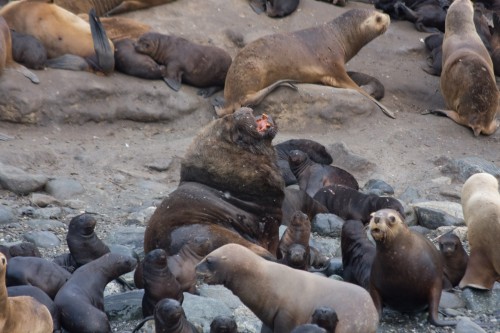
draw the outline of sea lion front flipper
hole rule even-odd
[[[15,63],[9,68],[5,68],[5,70],[13,70],[18,72],[22,74],[26,77],[31,80],[31,82],[36,84],[40,83],[40,81],[37,75],[24,66],[20,64]]]
[[[249,4],[254,11],[255,13],[260,14],[264,12],[265,12],[266,8],[266,4],[265,6],[266,1],[264,0],[251,0]]]
[[[178,91],[180,90],[181,86],[181,81],[174,78],[163,77],[164,82],[172,89],[177,92]]]
[[[97,58],[97,63],[99,67],[105,74],[110,73],[114,70],[115,59],[114,56],[114,51],[111,46],[104,27],[97,16],[93,7],[89,12],[89,23],[91,30],[93,40],[94,44],[94,48]]]
[[[56,58],[48,59],[45,65],[50,68],[59,69],[78,71],[89,71],[90,69],[89,65],[85,59],[79,56],[71,54],[66,54]]]

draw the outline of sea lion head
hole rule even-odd
[[[185,313],[181,305],[178,300],[168,298],[164,298],[157,303],[154,309],[155,326],[159,328],[162,327],[172,327],[179,323],[184,316],[185,318]]]
[[[332,308],[327,306],[323,306],[316,309],[313,313],[311,320],[311,324],[316,324],[321,327],[325,328],[329,332],[334,332],[338,322],[338,317],[336,311]]]
[[[277,127],[271,116],[264,114],[255,118],[253,115],[253,111],[251,108],[243,107],[237,110],[232,114],[224,116],[222,120],[224,123],[224,131],[230,139],[233,142],[241,146],[245,146],[254,145],[254,143],[262,140],[270,142],[277,134]]]
[[[395,238],[400,231],[402,227],[406,228],[406,226],[403,222],[403,218],[396,210],[390,209],[382,209],[370,214],[371,218],[368,226],[370,230],[372,236],[376,242],[385,243],[383,242],[390,241]]]
[[[288,266],[298,269],[307,269],[308,264],[310,259],[310,256],[305,246],[301,244],[295,243],[288,248],[285,254],[285,260]]]
[[[69,225],[68,230],[68,234],[77,234],[83,237],[91,237],[94,233],[95,227],[97,222],[93,216],[89,214],[82,214],[72,218]]]
[[[148,32],[140,36],[136,43],[134,44],[135,50],[139,53],[145,54],[153,57],[156,53],[158,50],[160,45],[159,44],[161,39],[159,33],[152,32]]]
[[[244,274],[248,271],[254,269],[253,264],[249,259],[249,255],[252,257],[260,258],[247,248],[239,244],[229,243],[218,248],[210,253],[201,261],[197,264],[195,269],[198,281],[208,284],[226,284],[231,278],[231,271],[242,271],[238,274]]]
[[[236,322],[233,317],[220,315],[216,317],[215,317],[211,323],[210,326],[210,333],[236,333],[237,331],[237,326]]]
[[[144,265],[151,266],[157,268],[161,268],[159,269],[166,267],[167,263],[167,254],[165,250],[163,249],[158,248],[151,251],[147,253],[144,259]]]
[[[346,40],[354,52],[352,56],[358,52],[362,47],[375,38],[386,32],[390,23],[390,18],[387,14],[371,9],[361,9],[352,9],[346,12],[332,21],[340,29]]]
[[[310,226],[309,216],[301,211],[296,211],[293,215],[291,219],[289,227],[291,226],[296,227]]]
[[[438,241],[439,245],[440,252],[446,257],[454,256],[453,255],[461,244],[459,237],[454,234],[450,232],[441,236]]]

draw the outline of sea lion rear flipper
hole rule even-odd
[[[111,73],[114,69],[114,51],[110,44],[109,40],[105,31],[104,27],[96,15],[94,7],[89,12],[89,22],[91,30],[93,40],[94,44],[94,48],[97,58],[97,62],[99,69],[105,73]]]
[[[181,81],[174,78],[163,77],[164,82],[172,89],[177,92],[178,91],[180,90],[181,86]]]
[[[298,81],[286,79],[277,81],[265,88],[264,88],[257,92],[246,96],[244,101],[243,106],[258,105],[265,97],[276,89],[280,86],[286,86],[294,90],[298,90],[294,84]]]
[[[223,89],[221,86],[214,86],[206,88],[205,88],[198,90],[197,94],[205,98],[211,97],[214,94],[219,91]]]
[[[264,12],[265,12],[266,9],[265,0],[251,0],[249,4],[254,11],[255,13],[260,14]]]

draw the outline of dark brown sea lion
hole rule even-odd
[[[296,326],[310,322],[311,316],[317,308],[324,306],[332,307],[337,313],[339,320],[336,330],[337,333],[375,333],[378,325],[378,315],[368,292],[362,288],[353,284],[338,281],[307,272],[295,269],[263,259],[245,247],[235,244],[227,244],[217,249],[206,256],[204,260],[197,265],[196,272],[203,282],[210,284],[222,284],[233,292],[263,323],[263,332],[270,331],[288,333]],[[300,302],[295,301],[300,298]]]
[[[7,286],[24,285],[30,285],[35,286],[43,290],[47,295],[53,299],[61,288],[69,279],[71,275],[69,272],[51,261],[42,258],[34,257],[19,257],[21,256],[11,258],[7,267],[6,278]]]
[[[225,316],[220,315],[220,316],[215,317],[212,321],[210,325],[210,333],[237,333],[237,324],[234,318],[233,317]]]
[[[359,220],[366,224],[370,221],[370,214],[378,210],[385,208],[395,209],[404,217],[404,209],[401,203],[396,198],[379,196],[374,194],[365,194],[348,187],[340,185],[330,185],[319,190],[314,197],[315,200],[327,208],[330,213],[335,214],[345,220]]]
[[[245,46],[236,56],[227,74],[224,91],[225,107],[216,109],[217,115],[222,116],[233,112],[241,106],[256,105],[268,94],[281,85],[292,82],[315,83],[341,88],[348,88],[356,90],[377,104],[388,116],[395,116],[355,83],[347,74],[345,67],[345,63],[355,56],[363,46],[386,31],[390,21],[389,16],[373,10],[363,9],[352,9],[331,21],[323,25],[290,33],[271,34],[258,39]]]
[[[198,331],[194,325],[187,320],[184,310],[179,302],[179,301],[172,299],[166,298],[159,301],[156,305],[154,309],[155,333],[198,333]]]
[[[163,79],[163,73],[165,70],[165,66],[157,64],[150,56],[137,52],[134,46],[134,41],[130,39],[122,39],[122,40],[115,42],[115,69],[123,73],[141,78],[155,80]]]
[[[329,307],[318,307],[314,312],[311,319],[311,323],[323,328],[329,333],[335,333],[336,327],[338,323],[338,317],[336,312],[333,308]]]
[[[297,211],[293,216],[279,243],[279,250],[277,254],[277,259],[284,259],[282,263],[294,268],[307,270],[309,268],[310,256],[310,250],[309,243],[311,231],[311,225],[308,216],[300,211]],[[297,245],[302,246],[303,252],[300,247],[297,249]],[[295,249],[291,248],[295,245]]]
[[[282,224],[288,226],[294,215],[296,211],[300,211],[306,214],[311,221],[316,214],[325,213],[329,213],[328,209],[323,205],[309,196],[305,191],[298,189],[287,187],[285,190],[285,197],[283,201],[282,208],[282,212],[283,216],[282,220]]]
[[[183,294],[179,284],[169,268],[167,262],[167,253],[162,249],[156,249],[147,253],[142,264],[142,280],[144,287],[144,293],[142,301],[142,309],[143,317],[147,317],[153,314],[155,306],[161,299],[166,298],[177,299],[181,304],[183,300]]]
[[[6,280],[7,260],[3,253],[0,253],[0,332],[5,333],[19,333],[23,332],[38,333],[53,333],[53,324],[51,315],[46,306],[37,301],[32,296],[25,296],[9,297],[7,291]]]
[[[297,8],[299,4],[299,0],[268,0],[266,3],[266,14],[270,17],[284,17],[289,15],[294,12]]]
[[[327,331],[323,328],[315,324],[303,324],[295,327],[291,332],[292,333],[327,333]]]
[[[347,73],[352,80],[374,98],[377,100],[381,100],[385,94],[385,88],[383,84],[376,78],[366,74],[359,72],[351,71],[347,71]],[[329,162],[325,164],[330,164]]]
[[[494,73],[491,58],[487,50],[476,31],[473,18],[474,14],[473,6],[471,0],[455,0],[448,10],[446,21],[446,30],[443,42],[443,66],[440,79],[441,91],[447,105],[448,110],[431,110],[430,113],[447,116],[457,123],[471,128],[476,137],[481,134],[490,135],[495,132],[499,124],[496,118],[498,108],[499,94]]]
[[[341,236],[341,246],[343,270],[343,277],[344,281],[359,285],[367,290],[370,288],[370,276],[372,265],[376,252],[375,245],[368,239],[364,224],[358,220],[347,220],[342,227]]]
[[[290,169],[298,180],[299,188],[303,190],[312,197],[322,188],[332,185],[343,185],[358,191],[359,187],[357,180],[347,171],[335,166],[329,165],[325,165],[313,162],[307,155],[307,154],[299,150],[290,151],[289,161]]]
[[[8,259],[11,257],[23,256],[24,257],[41,257],[40,251],[36,245],[30,242],[20,242],[22,243],[15,244],[8,246],[5,247],[6,251],[9,254],[4,253]]]
[[[491,289],[496,281],[500,280],[500,244],[498,240],[500,236],[500,198],[498,180],[493,176],[486,173],[479,173],[473,175],[467,179],[462,188],[461,201],[463,209],[465,222],[468,227],[467,237],[469,242],[470,250],[470,255],[465,274],[459,284],[459,288],[471,287],[481,289]]]
[[[46,306],[50,313],[52,318],[53,324],[53,332],[57,333],[61,332],[60,315],[60,311],[55,304],[51,298],[43,291],[39,288],[34,286],[28,285],[23,285],[19,286],[15,286],[7,287],[7,292],[9,297],[24,296],[28,296],[32,297],[40,303]]]
[[[298,243],[294,243],[289,246],[286,249],[283,253],[283,257],[278,261],[282,264],[288,266],[292,268],[306,271],[309,270],[311,263],[311,254],[310,247]]]
[[[443,289],[448,290],[458,285],[465,273],[468,261],[468,255],[463,247],[459,237],[452,233],[449,232],[439,237],[438,242],[443,264],[444,279],[443,280]]]
[[[427,36],[424,40],[425,46],[430,53],[428,57],[427,63],[427,67],[423,67],[423,70],[428,73],[435,76],[440,76],[442,69],[442,42],[444,38],[444,33],[437,33]]]
[[[440,254],[434,245],[424,236],[408,229],[404,222],[402,217],[397,211],[390,209],[383,209],[373,213],[369,225],[370,232],[376,243],[376,254],[372,264],[370,279],[370,294],[380,315],[384,305],[402,312],[411,312],[422,311],[428,308],[428,321],[432,324],[438,326],[449,326],[456,325],[456,322],[442,320],[438,318],[438,310],[442,289],[443,268]]]
[[[136,51],[150,56],[159,64],[165,66],[166,70],[164,77],[165,81],[169,87],[176,91],[180,89],[182,81],[196,87],[206,88],[203,94],[207,98],[223,87],[227,72],[232,60],[230,55],[224,50],[218,47],[203,45],[191,42],[184,38],[171,35],[167,35],[155,32],[149,32],[142,35],[135,44]]]
[[[181,164],[180,186],[168,196],[156,210],[149,222],[145,232],[144,247],[146,253],[156,248],[164,248],[170,256],[178,253],[183,245],[196,237],[208,237],[213,244],[212,250],[228,243],[237,243],[248,247],[256,253],[270,259],[274,257],[278,248],[279,236],[278,231],[282,216],[281,207],[284,195],[284,186],[282,177],[276,163],[276,153],[271,143],[278,130],[270,117],[265,115],[255,118],[250,108],[242,108],[233,114],[212,121],[200,131],[190,146]]]
[[[13,59],[17,62],[31,69],[35,69],[39,70],[44,68],[47,60],[47,52],[45,48],[41,42],[35,37],[27,34],[26,34],[11,30],[12,43],[12,47]]]
[[[57,306],[61,309],[61,323],[64,329],[71,332],[88,333],[112,332],[106,313],[104,311],[104,299],[103,295],[104,289],[107,284],[121,275],[131,271],[136,267],[136,261],[134,258],[114,253],[107,253],[101,257],[77,269],[66,283],[57,294],[54,300]]]
[[[74,14],[54,4],[34,1],[13,1],[0,9],[0,15],[4,17],[10,28],[22,33],[29,34],[39,39],[46,49],[48,58],[55,58],[69,54],[84,58],[94,70],[108,73],[112,72],[114,67],[114,50],[112,42],[107,37],[104,29],[93,9],[89,14],[90,18],[90,24]]]

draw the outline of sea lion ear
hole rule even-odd
[[[372,212],[370,215],[370,217],[374,217],[375,213],[376,212]]]

